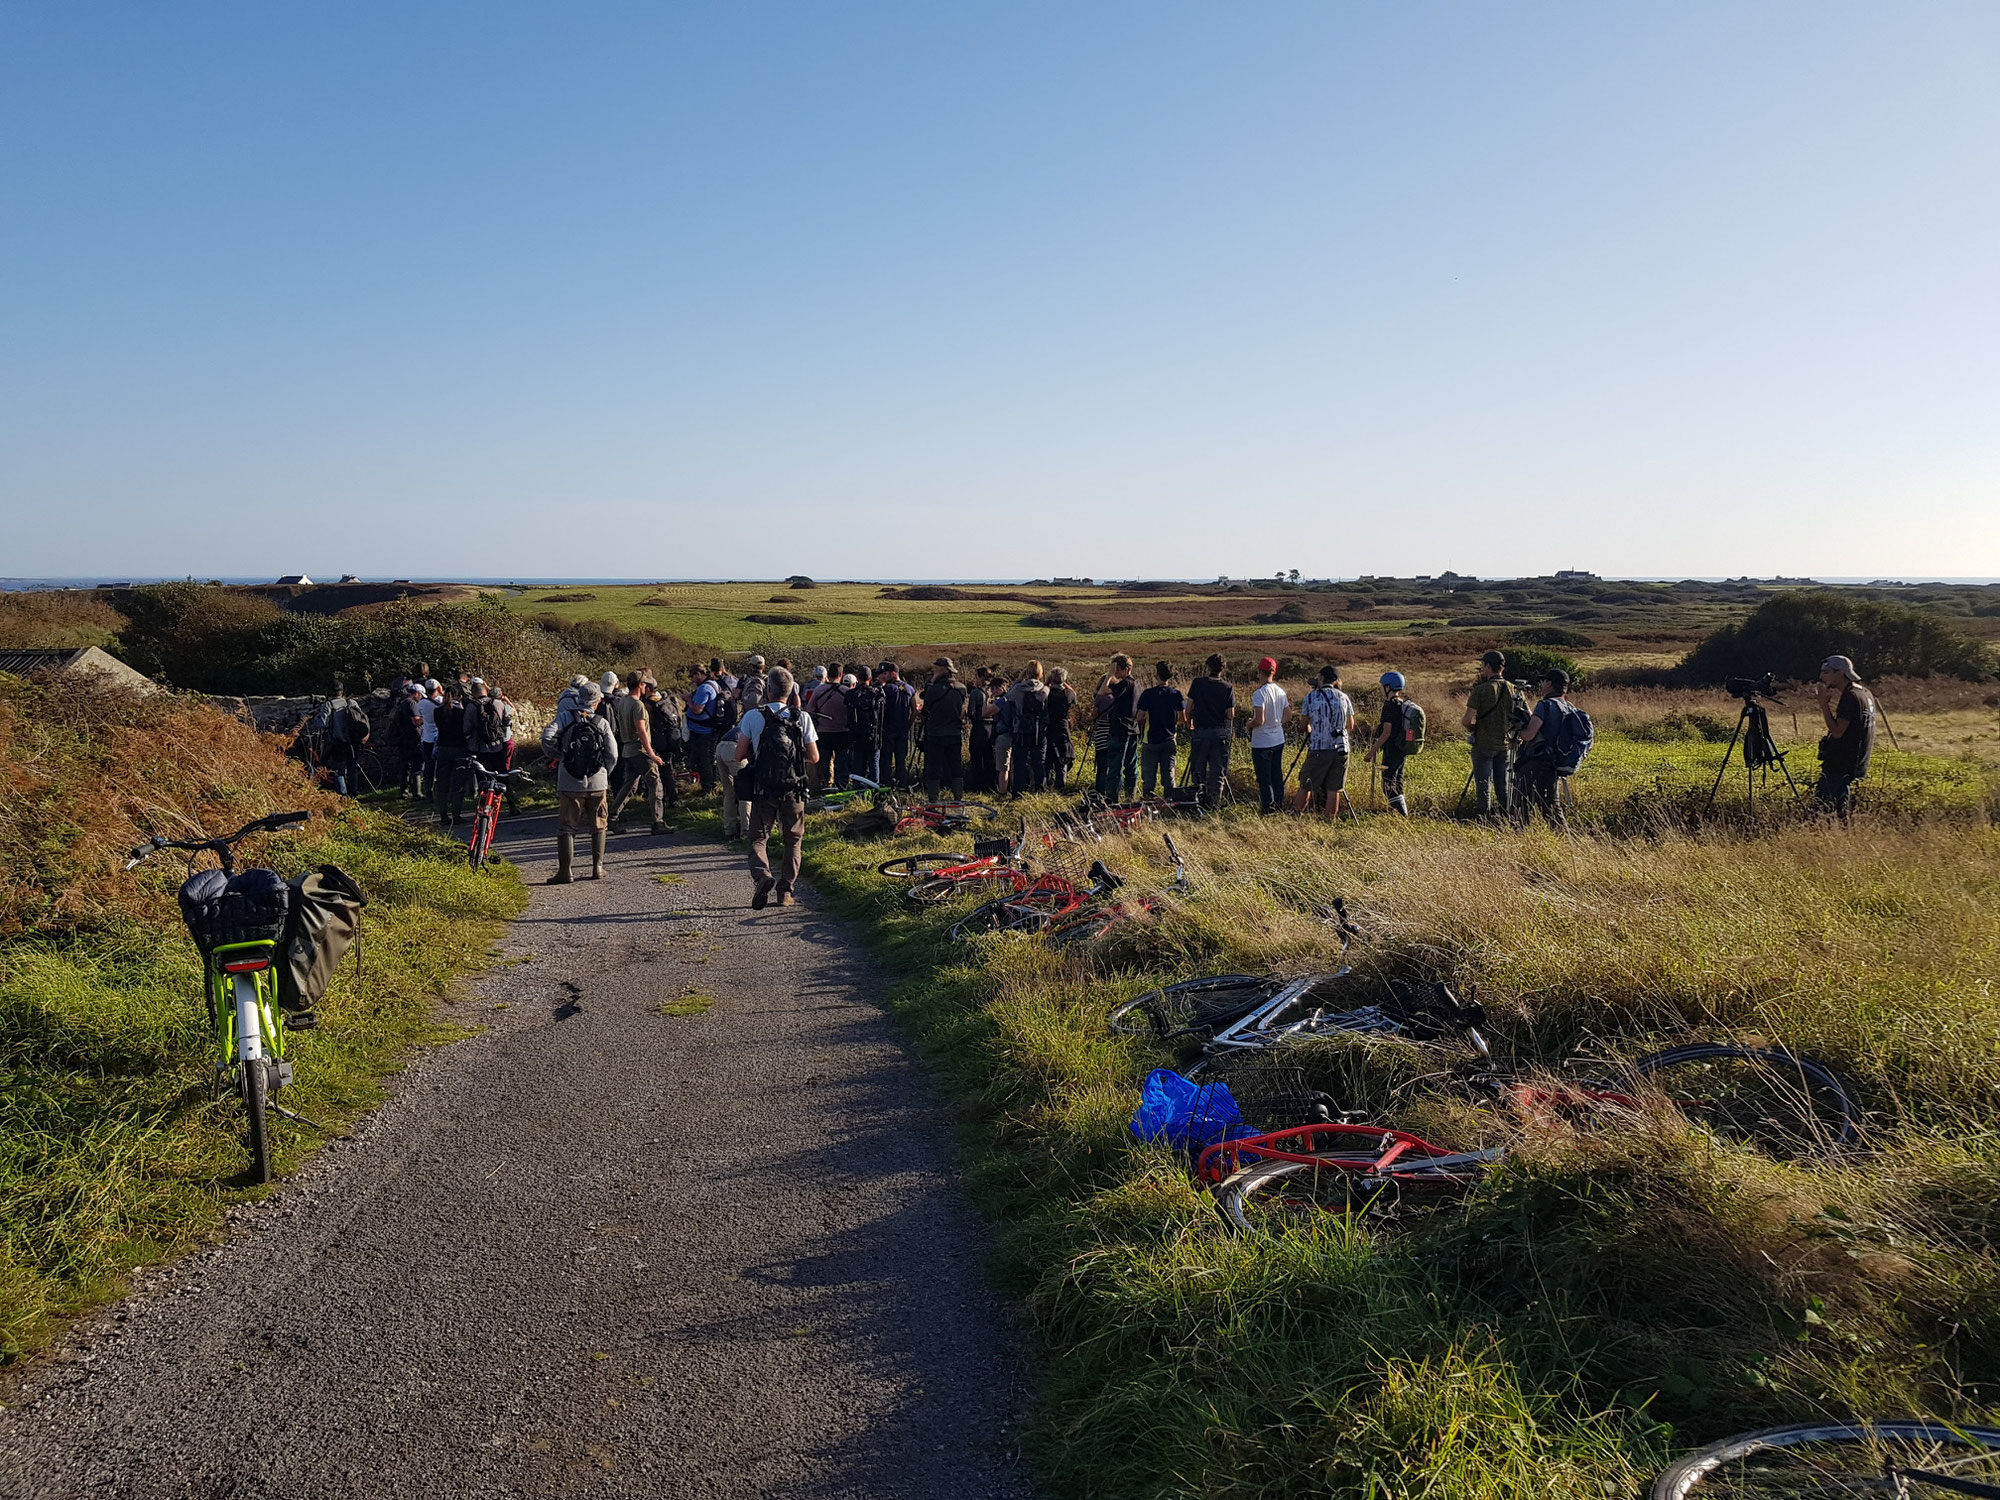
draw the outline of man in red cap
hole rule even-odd
[[[1273,814],[1283,810],[1285,802],[1285,777],[1284,756],[1286,740],[1285,720],[1289,710],[1289,696],[1275,681],[1279,664],[1274,658],[1266,656],[1257,663],[1261,685],[1253,692],[1250,737],[1252,758],[1258,784],[1260,813]]]

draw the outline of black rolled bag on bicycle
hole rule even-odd
[[[289,910],[276,957],[278,1003],[283,1010],[294,1013],[312,1010],[321,1001],[342,958],[359,937],[362,909],[368,901],[356,882],[336,865],[324,865],[289,883]]]
[[[179,902],[186,925],[196,946],[205,954],[228,944],[279,940],[287,928],[292,893],[279,875],[267,869],[252,869],[229,876],[217,868],[194,873],[179,889]]]

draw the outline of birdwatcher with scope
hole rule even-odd
[[[1868,775],[1876,731],[1877,711],[1875,702],[1847,655],[1828,656],[1821,668],[1817,696],[1826,731],[1818,746],[1822,770],[1813,796],[1820,810],[1837,814],[1844,824],[1851,818],[1853,783]]]

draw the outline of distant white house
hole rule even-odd
[[[303,574],[281,576],[276,582],[279,586],[298,585],[310,585],[314,582],[307,576]]]
[[[350,574],[343,574],[338,581],[342,584],[359,583],[362,581],[358,575]]]

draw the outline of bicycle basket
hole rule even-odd
[[[191,938],[205,954],[227,944],[278,940],[284,933],[289,903],[287,886],[275,872],[256,868],[229,877],[219,870],[204,870],[187,879],[179,891],[179,903]]]
[[[999,857],[1004,858],[1013,856],[1015,845],[1012,839],[1005,837],[975,839],[973,845],[974,858]]]

